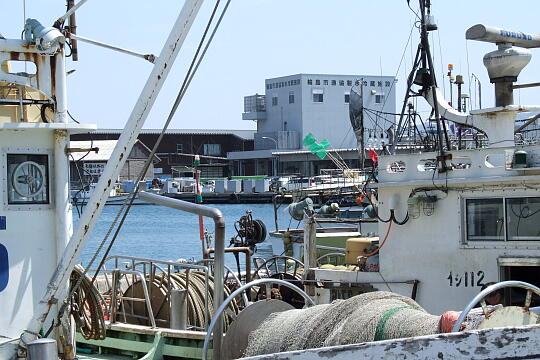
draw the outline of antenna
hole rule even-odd
[[[495,84],[495,92],[496,106],[505,106],[514,104],[513,93],[514,86],[513,83],[517,81],[517,77],[524,68],[530,62],[532,55],[529,48],[535,48],[540,47],[540,35],[504,29],[480,24],[473,26],[466,31],[466,39],[493,43],[497,45],[498,49],[485,55],[483,60],[484,64],[488,71],[490,82]]]

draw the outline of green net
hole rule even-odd
[[[307,147],[310,151],[310,152],[318,157],[322,160],[325,158],[331,145],[328,141],[329,140],[322,140],[319,144],[313,134],[309,133],[304,139],[303,141],[303,145]]]

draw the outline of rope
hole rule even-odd
[[[377,325],[374,341],[378,341],[385,340],[384,332],[388,319],[398,311],[402,309],[409,308],[411,308],[411,306],[399,306],[401,307],[396,307],[391,309],[387,311],[379,321]]]
[[[106,330],[103,310],[106,305],[101,295],[91,281],[91,279],[84,274],[84,270],[81,265],[77,265],[72,272],[70,279],[70,284],[72,289],[77,283],[81,283],[72,295],[71,300],[71,315],[74,317],[76,325],[82,335],[85,339],[102,340],[106,338]]]

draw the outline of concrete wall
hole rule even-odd
[[[353,86],[358,89],[364,80],[364,106],[374,111],[395,112],[396,100],[394,76],[341,75],[299,74],[265,80],[266,96],[266,119],[259,120],[257,124],[257,132],[262,136],[277,138],[280,131],[293,131],[297,132],[299,143],[297,147],[292,147],[290,142],[280,142],[278,149],[297,149],[302,148],[302,140],[308,133],[312,133],[318,140],[326,139],[331,143],[333,148],[349,148],[356,147],[356,140],[351,128],[349,117],[349,105],[345,100],[345,95],[350,93]],[[365,129],[373,129],[379,135],[395,121],[394,116],[388,115],[380,116],[370,113],[365,115]],[[256,141],[254,149],[274,149],[275,145],[272,140]],[[313,97],[314,93],[321,93],[323,97],[323,102],[315,102]],[[294,103],[289,103],[289,94],[294,94]],[[383,95],[384,99],[380,103],[376,102],[378,95]]]

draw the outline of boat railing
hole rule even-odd
[[[525,176],[527,171],[540,171],[540,146],[535,145],[521,146],[450,151],[452,158],[447,160],[447,164],[453,171],[444,174],[444,179],[450,181],[454,179],[459,181],[465,178],[469,180],[477,178],[508,176]],[[421,153],[419,154],[408,154],[384,156],[379,157],[379,187],[402,182],[421,181],[431,182],[438,179],[441,175],[433,175],[437,168],[437,153]],[[527,152],[527,167],[522,168],[512,167],[514,153],[519,150]]]
[[[128,319],[145,319],[151,323],[152,327],[157,326],[154,314],[150,311],[153,305],[151,301],[155,296],[156,287],[165,292],[165,298],[166,304],[170,309],[172,300],[171,293],[178,287],[172,277],[182,274],[185,284],[186,291],[196,284],[191,281],[190,272],[195,271],[204,273],[204,289],[199,289],[204,291],[204,326],[202,330],[206,329],[210,320],[208,297],[210,293],[210,286],[209,267],[205,265],[167,261],[119,255],[115,255],[106,258],[103,269],[99,275],[103,275],[100,288],[104,284],[105,288],[99,289],[105,298],[110,297],[109,310],[111,324],[117,321],[117,315],[123,316],[123,321],[127,323]],[[145,302],[146,316],[135,312],[135,302]],[[139,297],[134,285],[136,280],[140,281],[145,297]],[[115,270],[120,272],[116,280],[114,274]],[[124,311],[118,312],[118,304]],[[126,308],[130,309],[129,313],[124,312]],[[167,319],[158,319],[167,323]],[[195,330],[199,328],[196,326],[191,327]],[[161,309],[165,304],[161,304]],[[118,293],[119,289],[122,293]]]

